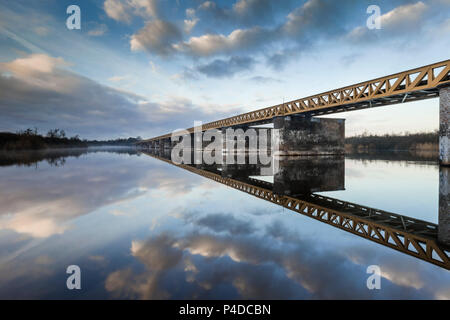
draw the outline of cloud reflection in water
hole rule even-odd
[[[125,298],[146,299],[211,298],[276,299],[381,298],[449,298],[450,277],[447,271],[315,221],[151,158],[124,154],[95,153],[67,159],[63,167],[53,167],[41,164],[37,169],[11,166],[0,168],[0,298],[30,297],[43,298]],[[352,177],[344,190],[356,198],[359,194],[352,188],[359,185],[359,175],[370,182],[372,171],[379,167],[376,162],[360,165],[355,159],[352,163]],[[65,268],[70,264],[79,264],[83,271],[83,290],[76,294],[65,289]],[[383,274],[382,291],[369,291],[366,287],[366,267],[371,264],[380,264]],[[393,180],[406,169],[393,164],[389,172]]]

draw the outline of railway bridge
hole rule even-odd
[[[273,129],[279,133],[277,141],[271,141],[277,148],[279,155],[304,155],[335,154],[344,153],[345,123],[343,119],[316,118],[317,116],[409,102],[434,98],[440,98],[439,140],[440,160],[441,165],[450,165],[450,133],[449,128],[450,106],[450,59],[440,62],[348,86],[273,106],[249,112],[211,122],[182,131],[166,134],[139,142],[139,147],[151,149],[169,149],[173,147],[173,137],[181,136],[189,134],[195,139],[194,133],[209,130],[221,131],[225,134],[227,128],[247,128],[263,124],[273,123]]]

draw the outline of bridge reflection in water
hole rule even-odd
[[[209,165],[203,164],[176,164],[170,160],[170,150],[145,151],[144,153],[152,157],[166,162],[238,190],[268,201],[298,213],[393,249],[441,267],[450,270],[450,239],[448,235],[450,228],[450,222],[448,218],[449,212],[439,212],[439,225],[410,217],[360,205],[314,193],[319,192],[343,190],[345,177],[345,164],[343,157],[313,157],[280,158],[279,169],[273,174],[273,181],[260,175],[261,169],[258,165],[226,164]],[[440,191],[441,195],[447,192],[448,184],[449,168],[441,167]],[[440,211],[448,209],[448,203],[444,208]]]

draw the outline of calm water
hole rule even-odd
[[[81,298],[178,299],[258,299],[262,298],[291,299],[357,298],[364,299],[450,299],[450,273],[445,269],[310,218],[133,150],[118,149],[87,152],[80,150],[2,155],[0,159],[0,298],[77,299]],[[289,162],[290,170],[282,181],[274,177],[257,177],[254,173],[248,174],[256,180],[278,186],[281,191],[293,194],[305,188],[326,196],[400,214],[438,224],[439,166],[433,161],[414,160],[408,157],[371,155],[352,157],[325,164],[301,164]],[[67,290],[66,285],[66,267],[77,264],[81,269],[81,290]],[[366,284],[368,265],[379,265],[382,271],[381,290],[368,290]],[[291,172],[298,174],[292,179]]]

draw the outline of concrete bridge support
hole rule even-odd
[[[278,134],[274,142],[278,144],[278,155],[286,156],[293,155],[301,156],[308,155],[337,155],[345,153],[345,119],[316,118],[297,116],[283,116],[274,119],[274,130],[278,130]]]
[[[247,153],[253,154],[260,154],[265,151],[274,155],[291,156],[341,155],[345,153],[345,119],[316,118],[297,116],[285,116],[273,118],[274,128],[262,128],[247,126],[235,126],[228,128],[216,129],[205,132],[202,134],[190,134],[190,144],[186,144],[179,139],[173,141],[169,138],[159,140],[158,143],[160,148],[170,149],[182,142],[182,148],[190,149],[196,151],[209,151],[216,150],[220,152],[224,151],[228,155]]]
[[[213,129],[203,132],[202,139],[204,141],[199,141],[200,139],[200,134],[194,135],[196,140],[195,139],[196,144],[195,146],[198,151],[201,146],[202,151],[203,150],[207,150],[211,151],[211,150],[215,149],[221,152],[220,148],[223,144],[223,139],[222,130],[217,129]]]
[[[171,150],[169,149],[160,148],[155,151],[155,155],[156,154],[160,157],[162,158],[169,159],[171,158]]]
[[[169,149],[169,151],[172,147],[172,143],[170,138],[166,138],[161,141],[161,145],[163,149]]]
[[[172,141],[172,147],[176,146],[185,150],[189,150],[194,151],[192,150],[200,151],[206,149],[213,141],[214,143],[214,138],[209,141],[204,141],[205,132],[199,132],[197,133],[191,133],[187,135],[183,135],[176,137],[174,141]],[[215,129],[209,132],[214,132],[219,134],[222,131]]]
[[[302,156],[300,157],[288,157],[285,159],[280,159],[278,172],[274,176],[274,180],[273,191],[278,194],[291,196],[298,195],[305,195],[316,192],[345,190],[345,162],[343,156]]]
[[[248,162],[245,163],[247,164],[238,164],[236,163],[232,164],[228,164],[225,162],[221,165],[222,171],[222,177],[228,178],[232,178],[236,179],[241,178],[246,178],[250,176],[261,176],[261,165],[257,164],[248,164]]]
[[[450,86],[440,88],[439,92],[440,104],[440,119],[439,117],[440,124],[439,129],[439,143],[440,163],[441,165],[450,166],[450,130],[449,126],[450,112]]]
[[[144,143],[146,144],[142,144],[141,146],[146,149],[150,149],[151,147],[151,143]]]
[[[173,141],[170,137],[172,161],[173,161],[185,164],[195,164],[199,165],[203,163],[203,144],[207,145],[209,143],[202,143],[202,135],[195,133],[189,133],[173,137]]]
[[[240,125],[240,126],[227,127],[222,129],[223,139],[223,150],[228,153],[251,152],[260,152],[264,150],[271,150],[271,144],[272,128],[260,128]]]
[[[438,240],[442,243],[450,246],[450,198],[449,194],[450,188],[450,167],[445,166],[441,166],[439,176],[439,211],[438,234]]]

